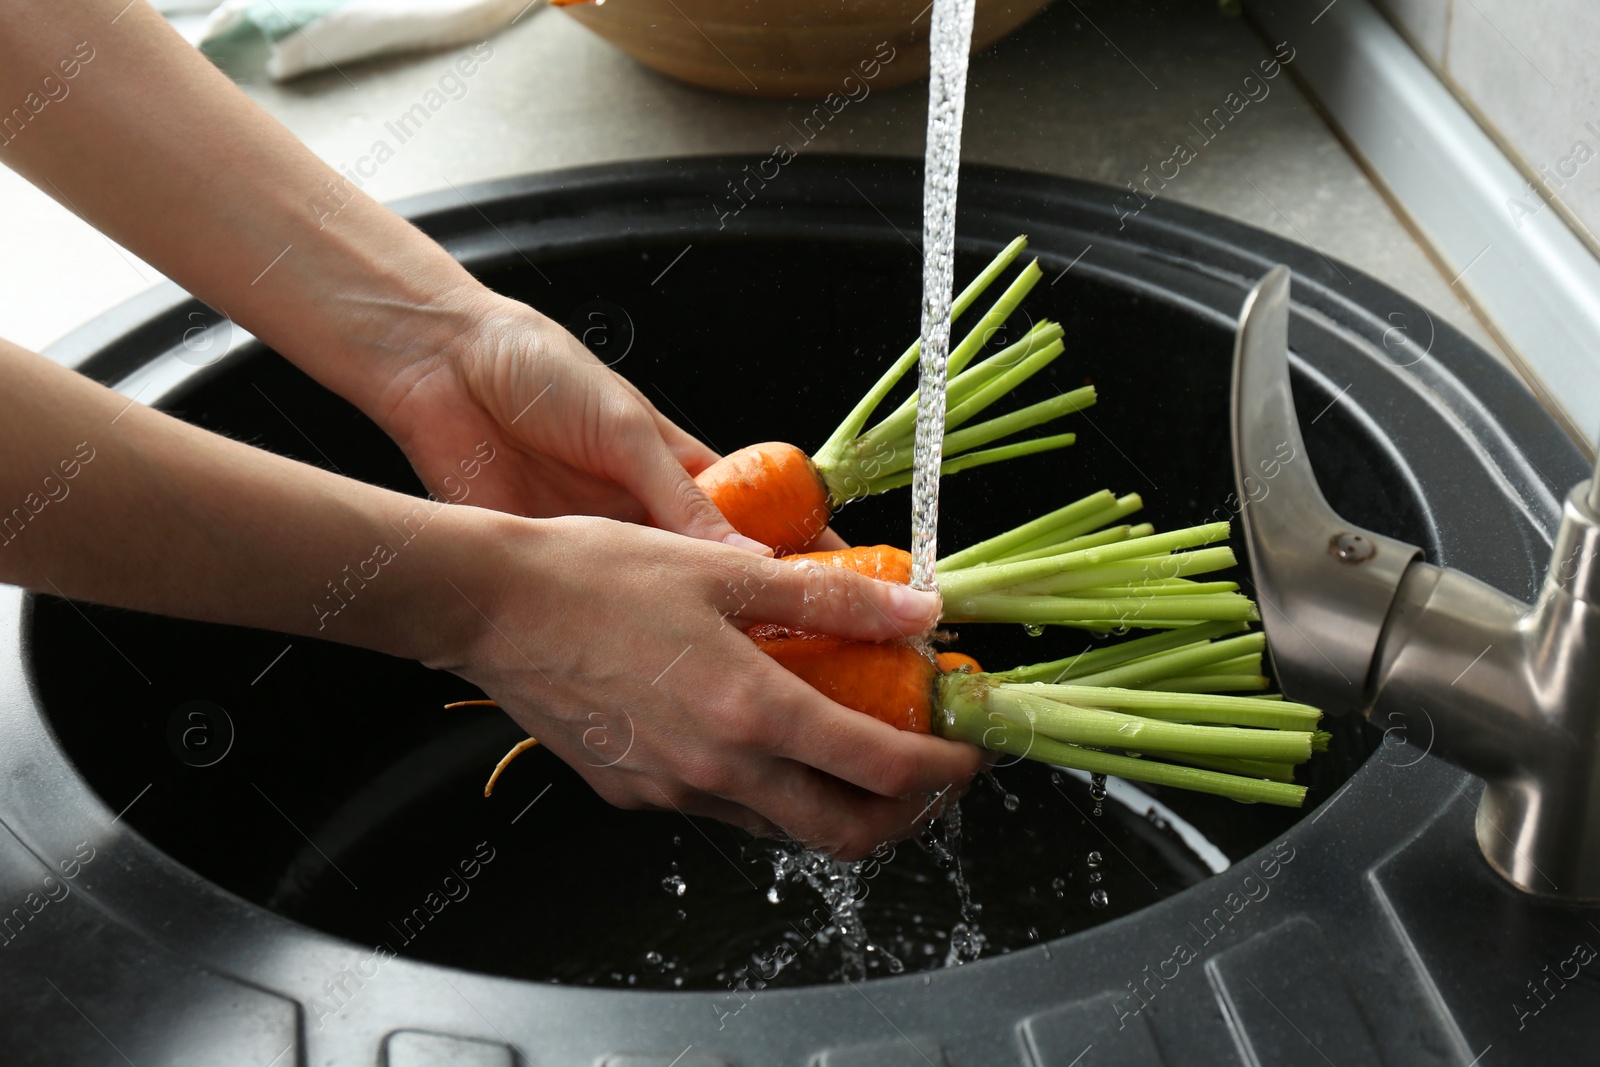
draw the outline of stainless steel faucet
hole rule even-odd
[[[1290,271],[1278,265],[1246,297],[1236,340],[1232,416],[1235,476],[1256,591],[1274,665],[1286,696],[1333,711],[1356,710],[1382,725],[1432,723],[1433,751],[1486,781],[1475,823],[1479,847],[1493,868],[1524,892],[1570,901],[1600,901],[1600,472],[1567,495],[1547,577],[1534,604],[1527,604],[1459,571],[1426,563],[1417,547],[1347,523],[1327,504],[1307,459],[1290,390],[1288,359]]]

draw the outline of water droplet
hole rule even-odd
[[[684,983],[684,977],[681,975],[673,977],[673,985],[676,987],[681,987]]]
[[[686,911],[682,909],[678,909],[675,913],[676,918],[681,921],[687,918]]]
[[[1035,941],[1039,940],[1039,935],[1037,929],[1030,925],[1027,929],[1027,934],[1030,940]]]
[[[1063,780],[1059,772],[1052,771],[1050,775],[1050,779],[1053,785],[1059,786],[1063,784]]]
[[[1090,893],[1089,902],[1094,908],[1103,908],[1109,905],[1109,896],[1104,888],[1097,888]]]
[[[1045,631],[1045,626],[1038,624],[1024,624],[1024,630],[1030,637],[1038,637],[1043,635]]]
[[[1065,879],[1058,877],[1052,880],[1051,885],[1057,898],[1064,898],[1065,894],[1064,890],[1066,885]]]
[[[657,967],[663,963],[663,957],[659,951],[651,950],[646,953],[644,958],[646,963]]]
[[[682,897],[686,892],[687,886],[685,880],[679,875],[675,873],[662,879],[662,887],[669,894]]]
[[[682,847],[682,840],[681,836],[673,836],[673,842],[674,846]]]
[[[1088,877],[1089,883],[1098,883],[1102,881],[1103,875],[1101,871],[1091,871]]]
[[[1004,798],[1003,803],[1006,810],[1010,812],[1014,812],[1018,810],[1020,806],[1020,798],[1014,794],[1007,793]]]
[[[1103,856],[1097,851],[1091,851],[1086,858],[1087,863],[1089,867],[1093,868],[1101,866],[1103,862]]]
[[[778,885],[775,884],[768,889],[766,896],[769,902],[775,905],[780,903],[783,898]]]

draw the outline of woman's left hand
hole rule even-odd
[[[471,504],[528,517],[584,514],[654,525],[676,533],[750,547],[756,543],[736,533],[692,478],[719,456],[661,414],[636,387],[605,366],[565,329],[528,306],[484,291],[469,298],[477,303],[468,330],[437,355],[425,356],[404,375],[376,418],[403,450],[429,489],[443,499]],[[482,442],[493,448],[494,462],[483,463]]]

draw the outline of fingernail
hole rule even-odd
[[[734,531],[723,538],[723,543],[732,547],[754,552],[761,555],[769,557],[775,556],[772,548],[758,541]]]
[[[889,597],[891,611],[901,620],[921,626],[927,625],[935,620],[940,609],[940,600],[937,594],[913,589],[907,586],[895,585],[891,590]]]

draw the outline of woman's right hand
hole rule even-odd
[[[451,507],[451,525],[472,527],[471,573],[455,580],[482,620],[451,649],[429,659],[479,686],[529,732],[582,775],[604,799],[622,808],[659,808],[718,818],[764,836],[778,832],[843,859],[861,858],[883,841],[904,837],[941,807],[932,797],[954,784],[946,799],[962,793],[982,764],[980,750],[964,743],[904,732],[835,703],[767,658],[742,631],[755,623],[773,623],[870,641],[926,632],[938,618],[937,596],[812,563],[788,563],[724,545],[600,518],[522,519],[469,507]]]

